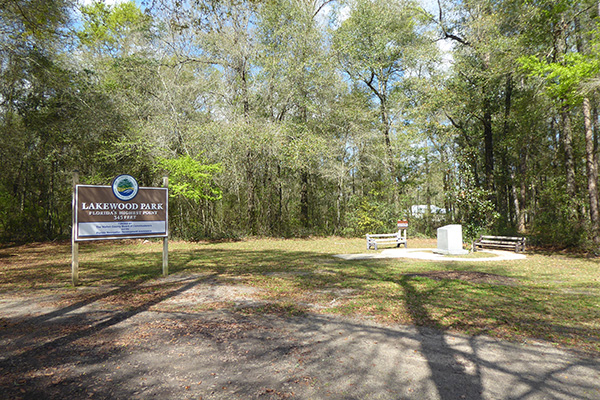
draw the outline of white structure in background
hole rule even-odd
[[[427,210],[427,205],[412,205],[411,208],[411,213],[413,217],[421,218],[426,214]],[[440,208],[434,205],[430,205],[430,213],[433,215],[444,215],[446,214],[446,210],[444,208]]]
[[[462,225],[457,224],[443,226],[437,229],[437,248],[433,253],[447,255],[457,255],[468,254],[468,251],[463,249],[462,230]]]

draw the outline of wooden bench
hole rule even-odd
[[[408,221],[398,221],[398,232],[389,234],[366,234],[367,248],[368,251],[371,247],[375,250],[377,250],[379,245],[387,245],[391,244],[397,246],[395,247],[400,247],[401,244],[404,244],[405,248],[407,247],[407,233]]]
[[[526,238],[522,237],[494,236],[487,236],[483,235],[478,239],[473,242],[472,249],[475,253],[478,248],[497,248],[510,249],[516,252],[525,251]]]

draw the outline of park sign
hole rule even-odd
[[[131,175],[120,175],[112,180],[111,186],[87,185],[76,185],[74,200],[74,240],[79,241],[113,239],[124,239],[154,237],[160,237],[164,238],[168,236],[168,188],[139,187],[137,181]]]
[[[163,243],[162,260],[163,277],[168,275],[168,177],[163,178],[163,187],[140,187],[135,179],[130,175],[125,174],[115,177],[110,186],[90,185],[79,185],[79,172],[75,170],[73,176],[72,229],[71,243],[72,251],[72,281],[74,286],[78,285],[79,279],[79,243],[85,241],[111,239],[162,238]]]

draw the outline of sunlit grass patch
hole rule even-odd
[[[244,286],[257,289],[249,295],[253,301],[239,303],[233,298],[215,298],[209,301],[183,304],[166,301],[191,283],[162,278],[161,240],[139,240],[85,243],[80,246],[80,287],[74,289],[70,283],[70,245],[66,243],[37,244],[0,249],[0,293],[23,296],[57,292],[71,303],[88,295],[83,289],[100,291],[107,287],[123,288],[121,292],[106,295],[102,302],[105,306],[193,312],[228,309],[237,312],[297,316],[307,312],[328,313],[373,319],[385,323],[411,324],[471,334],[486,334],[516,340],[539,339],[582,349],[600,351],[597,333],[600,327],[600,260],[573,256],[528,254],[525,260],[478,262],[427,261],[404,259],[342,260],[332,255],[367,252],[364,238],[333,238],[284,239],[252,239],[235,242],[207,243],[169,242],[169,267],[172,278],[189,276],[198,285]],[[409,237],[409,248],[435,248],[435,240],[411,241]]]

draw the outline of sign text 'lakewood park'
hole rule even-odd
[[[75,241],[150,237],[168,237],[168,188],[138,187],[136,180],[128,175],[121,175],[114,179],[111,186],[81,185],[76,185],[75,192]]]

